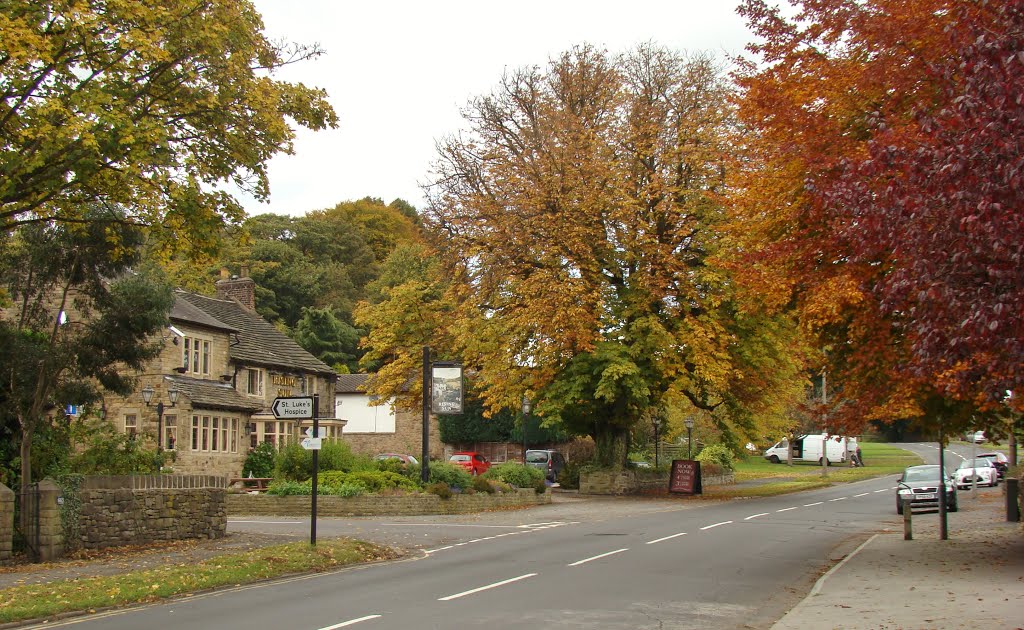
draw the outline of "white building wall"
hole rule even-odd
[[[370,398],[364,394],[337,394],[335,398],[335,416],[340,419],[348,420],[342,434],[357,433],[395,433],[396,429],[395,413],[392,405],[388,404],[373,406],[369,404]]]

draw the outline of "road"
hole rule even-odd
[[[334,573],[264,583],[71,621],[81,628],[122,629],[152,627],[240,629],[285,628],[320,630],[354,627],[369,630],[400,628],[768,628],[806,594],[816,578],[873,532],[902,527],[894,512],[894,477],[778,497],[724,502],[561,498],[552,505],[521,511],[454,517],[318,519],[318,537],[347,535],[412,549],[408,560],[365,566]],[[231,521],[231,531],[289,532],[296,537],[308,536],[309,520],[260,518]],[[937,461],[937,451],[925,445],[909,445],[929,461]]]

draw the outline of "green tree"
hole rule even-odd
[[[15,417],[20,439],[21,483],[23,488],[32,481],[31,448],[34,435],[51,421],[53,411],[69,403],[84,404],[98,399],[100,387],[123,395],[131,391],[133,380],[125,371],[142,368],[160,349],[147,339],[166,325],[173,298],[171,290],[153,270],[134,274],[130,270],[138,264],[143,233],[117,217],[106,222],[109,208],[83,214],[83,224],[33,222],[17,229],[0,259],[0,269],[13,304],[0,314],[0,384],[5,411]]]
[[[306,350],[329,365],[346,373],[354,373],[358,368],[360,331],[338,319],[330,309],[304,308],[302,318],[296,326],[295,339]]]
[[[264,200],[269,194],[266,164],[275,153],[291,151],[294,133],[289,121],[314,130],[336,126],[337,119],[324,91],[273,79],[273,73],[285,65],[321,55],[320,48],[270,42],[263,34],[261,17],[246,0],[162,0],[144,3],[107,1],[85,3],[62,0],[12,0],[4,3],[0,44],[0,216],[0,235],[28,222],[73,223],[92,219],[88,209],[102,206],[129,209],[124,213],[107,214],[106,219],[161,227],[165,246],[209,250],[225,222],[237,222],[243,215],[242,207],[222,186],[227,182]]]

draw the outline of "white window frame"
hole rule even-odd
[[[211,367],[212,339],[195,336],[185,336],[182,340],[183,349],[182,360],[182,364],[185,369],[185,373],[200,376],[209,376]]]
[[[265,388],[265,379],[266,375],[264,370],[260,368],[247,368],[247,374],[245,383],[246,393],[251,396],[264,396]],[[256,380],[256,389],[259,391],[253,391],[254,387],[253,378],[255,374]]]
[[[123,431],[129,438],[134,439],[138,436],[138,413],[125,413],[123,417]]]
[[[162,445],[165,450],[177,450],[177,414],[165,414],[163,418],[163,430],[164,432]]]

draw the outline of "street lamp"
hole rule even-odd
[[[523,435],[523,463],[526,464],[527,438],[527,423],[531,409],[531,402],[527,395],[524,394],[522,399],[521,406],[523,417],[523,425],[522,429]]]
[[[156,409],[158,420],[157,453],[161,453],[163,449],[162,421],[165,408],[163,401],[156,402]],[[155,391],[151,386],[147,385],[140,391],[146,406],[150,406],[154,395]],[[173,387],[166,392],[170,403],[169,407],[174,407],[178,398],[179,391]]]
[[[687,417],[684,422],[687,429],[688,459],[692,459],[692,430],[694,426],[694,419],[691,417]]]

